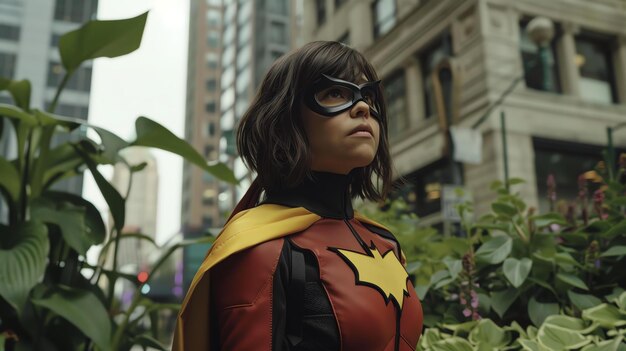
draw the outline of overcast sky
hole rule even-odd
[[[90,123],[111,130],[128,141],[134,136],[134,121],[139,116],[145,116],[163,125],[179,137],[183,137],[185,108],[188,32],[189,0],[103,0],[99,2],[98,19],[117,19],[134,17],[150,9],[141,47],[137,51],[122,57],[111,59],[105,58],[95,60],[92,81],[89,117]],[[157,233],[157,241],[162,242],[178,231],[180,224],[182,162],[180,157],[163,151],[153,150],[158,162],[159,183]],[[104,213],[108,213],[107,207],[91,175],[86,175],[83,195],[89,199]],[[112,167],[102,167],[101,171],[109,180],[112,172]]]

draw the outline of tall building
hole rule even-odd
[[[19,80],[27,79],[32,83],[31,104],[34,108],[45,109],[53,99],[57,86],[63,77],[64,72],[57,47],[60,35],[75,29],[88,20],[95,19],[98,0],[63,0],[49,1],[27,0],[0,0],[0,77]],[[56,113],[78,118],[87,119],[91,84],[92,64],[88,62],[74,73],[73,77],[69,80],[57,106]],[[6,124],[0,140],[0,153],[3,157],[16,158],[15,134]],[[82,175],[58,182],[56,189],[80,194],[82,190]],[[0,96],[0,103],[11,103],[12,99],[4,91]],[[62,136],[52,142],[56,144],[72,137],[71,136]],[[85,133],[83,129],[76,133]]]
[[[237,155],[234,140],[235,127],[248,106],[264,73],[276,58],[287,52],[292,46],[291,29],[295,24],[292,2],[285,0],[254,1],[250,0],[192,0],[191,4],[187,104],[185,138],[210,161],[218,160],[228,164],[242,181],[241,186],[237,187],[222,183],[193,165],[185,163],[183,172],[182,227],[189,235],[202,235],[207,228],[220,227],[238,199],[250,184],[250,175]]]
[[[626,0],[553,0],[549,1],[529,0],[305,0],[303,34],[304,40],[336,40],[348,43],[365,54],[374,65],[382,78],[389,108],[389,136],[397,178],[403,176],[407,181],[396,194],[405,198],[423,223],[442,227],[448,222],[444,197],[449,184],[461,185],[473,195],[476,215],[487,213],[496,194],[488,187],[493,180],[505,178],[501,117],[504,113],[506,142],[510,177],[525,178],[526,183],[516,188],[528,204],[543,211],[548,209],[546,178],[551,174],[555,176],[558,197],[566,202],[576,198],[579,174],[592,187],[597,187],[598,175],[591,171],[601,158],[601,151],[607,143],[606,127],[622,123],[626,113]],[[449,141],[448,126],[477,130],[482,138],[480,164],[453,162],[446,151]],[[542,57],[538,57],[538,47],[528,29],[529,21],[538,16],[547,17],[554,24],[554,37],[545,43]],[[615,132],[616,145],[626,146],[626,131]],[[495,109],[479,124],[491,105]],[[499,103],[500,97],[511,87],[512,91]],[[470,147],[463,143],[456,148]],[[446,78],[441,72],[452,74]]]

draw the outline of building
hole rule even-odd
[[[18,80],[27,79],[31,82],[31,107],[45,110],[53,99],[58,85],[62,79],[64,72],[57,47],[61,35],[78,28],[81,24],[95,18],[98,0],[59,0],[53,1],[21,0],[0,0],[0,77]],[[91,87],[92,63],[87,61],[69,80],[57,106],[56,113],[87,120],[89,105],[89,95]],[[16,157],[15,137],[14,132],[6,125],[0,138],[0,155],[7,158]],[[82,176],[76,176],[60,182],[55,186],[56,189],[80,194],[82,190]],[[0,103],[12,103],[12,98],[5,92],[0,94]],[[53,140],[53,145],[73,137],[66,135]],[[78,130],[77,133],[85,133],[85,130]],[[0,215],[2,211],[0,203]]]
[[[195,0],[191,2],[188,86],[185,138],[210,161],[218,160],[227,164],[242,181],[241,186],[232,186],[218,181],[195,166],[185,163],[183,173],[182,229],[191,236],[200,235],[209,228],[222,226],[227,216],[249,185],[251,176],[237,155],[234,137],[236,125],[249,105],[264,74],[273,61],[292,47],[294,38],[290,29],[295,26],[294,8],[291,1],[283,0],[260,1],[244,0],[221,1],[217,0]]]
[[[626,0],[550,0],[314,0],[304,1],[303,40],[336,40],[348,43],[365,54],[377,69],[386,89],[390,122],[389,135],[397,177],[402,176],[408,181],[397,193],[405,198],[425,224],[443,227],[442,197],[446,183],[461,184],[473,195],[476,215],[487,213],[496,194],[488,187],[493,180],[504,180],[504,161],[500,114],[505,113],[509,176],[525,179],[526,183],[516,188],[528,204],[543,211],[548,210],[546,179],[549,173],[556,177],[558,198],[569,201],[576,198],[578,176],[582,175],[593,188],[598,175],[590,171],[601,158],[601,151],[607,143],[606,127],[623,122],[626,112]],[[482,137],[482,162],[475,164],[451,162],[446,149],[448,142],[447,125],[469,129],[478,122],[490,106],[496,106],[484,122],[475,127]],[[555,34],[545,47],[545,62],[537,57],[537,48],[526,30],[530,20],[542,15],[554,22]],[[447,66],[452,74],[449,104],[443,104],[434,76]],[[626,132],[615,132],[617,146],[626,146]],[[513,90],[500,104],[495,103],[510,86]],[[441,106],[448,107],[448,113],[442,112]]]

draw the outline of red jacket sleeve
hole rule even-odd
[[[272,341],[273,322],[272,315],[274,286],[273,281],[275,271],[280,258],[284,240],[283,238],[263,243],[231,256],[211,269],[210,277],[211,283],[212,317],[217,323],[215,332],[218,337],[220,350],[257,351],[269,351],[273,350]]]

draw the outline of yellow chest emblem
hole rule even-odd
[[[334,248],[330,250],[337,252],[346,262],[351,267],[355,274],[357,284],[369,286],[379,291],[383,296],[387,304],[392,299],[401,311],[403,305],[404,295],[409,296],[407,286],[408,273],[407,272],[392,250],[390,250],[381,255],[373,242],[371,248],[364,254],[348,250]]]

